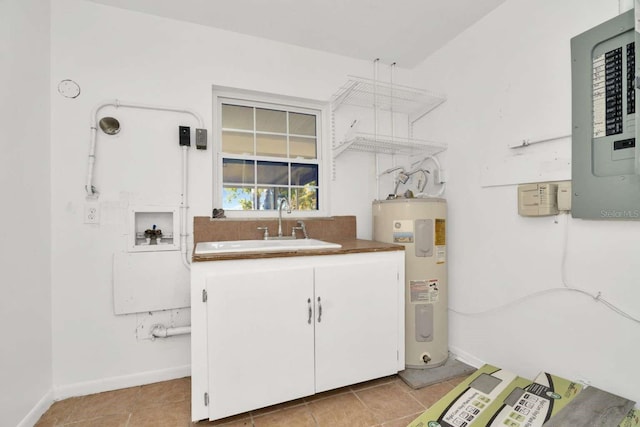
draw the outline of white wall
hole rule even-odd
[[[517,215],[516,186],[481,187],[483,168],[505,161],[514,154],[507,147],[523,140],[557,136],[568,133],[571,127],[570,38],[618,14],[618,2],[614,0],[567,1],[539,0],[509,0],[416,68],[416,85],[429,86],[448,95],[448,102],[420,124],[432,139],[450,143],[446,163],[450,173],[447,197],[450,209],[448,234],[450,286],[450,307],[458,311],[477,312],[510,303],[521,297],[544,289],[561,287],[561,265],[565,218],[524,218]],[[572,379],[584,379],[599,387],[632,399],[640,400],[640,371],[636,368],[640,348],[640,325],[615,314],[603,305],[582,294],[559,291],[511,304],[506,308],[475,316],[450,313],[450,342],[453,349],[470,358],[498,365],[530,378],[544,370]],[[594,293],[601,292],[604,297],[639,318],[640,271],[638,267],[640,222],[589,221],[569,219],[568,252],[566,267],[568,284]],[[570,141],[565,139],[531,148],[551,162],[557,154],[570,152]],[[543,171],[542,176],[548,176],[552,171]]]
[[[52,382],[51,284],[50,273],[51,242],[49,173],[50,169],[49,45],[50,5],[46,0],[3,0],[0,4],[0,121],[2,153],[0,157],[0,193],[2,197],[0,244],[0,270],[3,274],[0,304],[0,323],[3,327],[0,361],[0,410],[3,425],[17,425],[21,422],[33,424],[50,403]]]
[[[123,211],[129,204],[176,204],[179,196],[179,152],[177,146],[177,128],[178,124],[197,125],[187,117],[161,113],[106,109],[103,114],[116,116],[122,124],[121,134],[110,138],[100,133],[98,139],[95,185],[100,192],[100,225],[83,224],[90,112],[101,101],[114,98],[139,103],[187,107],[201,113],[211,136],[212,108],[212,84],[326,101],[345,81],[348,74],[370,76],[373,69],[370,63],[187,23],[126,11],[79,0],[54,0],[52,17],[52,86],[69,77],[80,84],[83,93],[76,99],[66,99],[56,93],[52,99],[52,183],[54,380],[58,396],[89,392],[154,379],[187,369],[189,362],[189,338],[183,337],[152,341],[136,339],[136,315],[113,316],[111,261],[114,252],[123,250],[126,225]],[[362,238],[371,236],[371,203],[375,190],[372,156],[346,152],[338,161],[337,178],[332,187],[330,215],[354,214],[358,215],[358,233]],[[212,140],[208,151],[191,151],[189,181],[190,215],[210,216],[212,207]],[[408,74],[400,69],[397,81]]]

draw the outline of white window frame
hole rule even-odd
[[[300,218],[325,217],[330,215],[329,199],[329,176],[331,171],[330,150],[330,104],[326,101],[314,100],[220,86],[213,86],[213,119],[212,144],[214,156],[213,163],[213,208],[219,208],[223,207],[222,192],[223,180],[222,167],[223,161],[222,142],[222,104],[226,102],[231,104],[271,108],[276,109],[280,108],[288,111],[305,113],[309,110],[318,111],[316,143],[318,171],[318,210],[293,210],[290,215],[284,214],[283,218]],[[246,211],[225,211],[226,216],[230,218],[272,218],[278,216],[278,210],[248,210]],[[279,161],[272,157],[265,157],[258,160]],[[297,163],[295,159],[287,159],[291,163]],[[228,157],[243,157],[234,155]]]

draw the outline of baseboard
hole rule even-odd
[[[17,427],[33,427],[40,418],[49,408],[54,401],[54,393],[52,389],[45,394],[24,418],[23,420],[18,423]]]
[[[191,369],[190,365],[185,365],[161,370],[149,371],[128,375],[105,378],[98,380],[89,381],[58,386],[55,386],[53,390],[53,396],[55,400],[61,400],[70,397],[80,396],[136,386],[185,377],[191,375]]]
[[[487,363],[480,359],[464,351],[459,348],[453,346],[449,346],[450,352],[455,359],[468,365],[478,368],[482,366]]]

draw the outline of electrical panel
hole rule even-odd
[[[588,219],[635,218],[640,211],[640,177],[636,172],[636,129],[635,46],[634,11],[631,10],[575,37],[571,41],[572,69],[572,194],[571,207],[573,217]]]

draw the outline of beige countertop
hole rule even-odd
[[[251,252],[239,253],[217,254],[197,255],[193,254],[192,258],[193,262],[212,261],[269,258],[284,257],[309,256],[332,255],[358,253],[377,252],[396,251],[403,250],[405,246],[369,240],[357,239],[339,240],[333,239],[324,241],[341,244],[342,248],[334,249],[307,250],[272,252]]]

